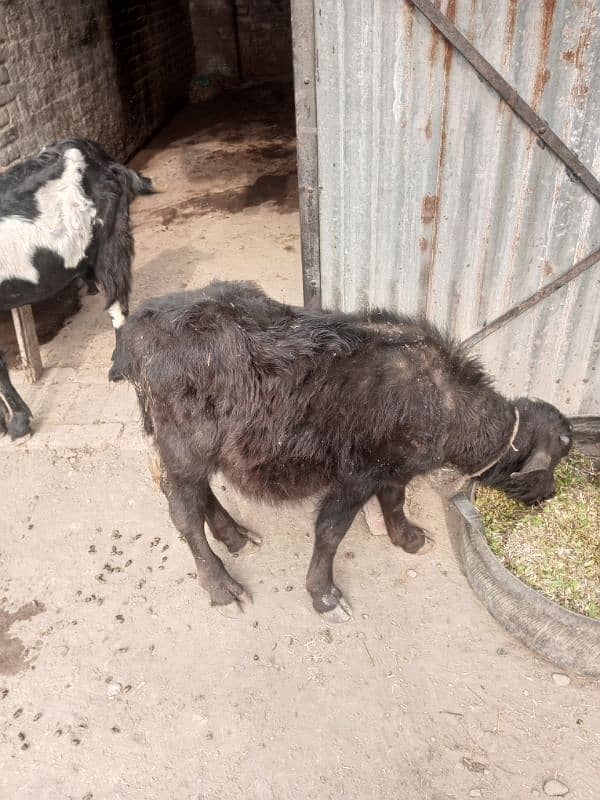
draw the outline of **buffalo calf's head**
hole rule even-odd
[[[561,459],[568,455],[572,445],[572,431],[568,420],[553,406],[548,403],[521,398],[516,403],[520,416],[519,427],[513,445],[495,468],[482,476],[482,483],[502,490],[510,497],[531,506],[555,496],[556,490],[554,475],[555,469]]]

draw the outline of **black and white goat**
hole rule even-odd
[[[262,501],[294,500],[325,489],[316,523],[314,548],[306,585],[316,610],[334,621],[346,620],[350,611],[333,579],[333,560],[338,547],[359,509],[375,494],[380,501],[391,542],[414,554],[425,542],[424,533],[406,519],[403,508],[406,485],[413,477],[448,463],[526,503],[540,502],[554,494],[554,468],[571,447],[570,422],[552,405],[523,398],[510,402],[498,393],[477,361],[427,323],[381,311],[353,314],[314,312],[281,304],[267,297],[256,285],[243,283],[216,283],[203,290],[153,300],[138,308],[121,329],[110,378],[127,378],[137,390],[147,432],[153,436],[164,467],[164,483],[173,523],[186,538],[195,559],[199,581],[215,605],[240,606],[244,593],[208,545],[204,532],[204,521],[232,553],[245,546],[248,534],[220,505],[208,481],[218,469],[241,491]]]
[[[113,160],[98,143],[82,139],[59,141],[43,149],[39,155],[19,163],[0,175],[0,310],[8,310],[51,297],[76,278],[93,279],[105,295],[107,307],[115,329],[119,329],[127,316],[131,283],[131,265],[134,247],[130,228],[129,205],[133,197],[154,192],[151,180]],[[0,433],[7,431],[13,439],[29,434],[31,412],[11,384],[5,359],[0,351]]]

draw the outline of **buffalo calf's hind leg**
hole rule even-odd
[[[10,380],[7,366],[3,355],[0,351],[0,434],[7,432],[13,440],[24,436],[30,433],[30,422],[32,415],[30,410],[15,389]]]
[[[260,544],[260,536],[249,532],[237,523],[221,505],[209,486],[208,491],[206,507],[206,515],[209,527],[214,537],[225,544],[230,553],[236,553],[243,549],[250,541],[257,545]]]
[[[208,545],[204,531],[204,523],[207,509],[208,481],[201,484],[193,483],[170,482],[167,475],[166,493],[169,503],[170,516],[177,530],[185,537],[194,557],[199,581],[202,587],[209,593],[212,605],[223,606],[234,603],[242,610],[242,600],[249,599],[242,586],[235,581],[228,573],[220,560]]]
[[[389,537],[393,544],[402,548],[409,553],[415,553],[422,548],[426,540],[424,533],[420,528],[409,523],[404,514],[405,486],[387,486],[376,493],[381,505]]]
[[[353,521],[357,513],[372,493],[361,488],[346,489],[340,487],[333,490],[324,498],[316,523],[314,549],[307,575],[306,585],[316,611],[332,622],[346,622],[351,616],[351,610],[340,591],[333,581],[333,562],[338,547]]]

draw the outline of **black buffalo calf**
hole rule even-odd
[[[252,283],[215,283],[202,290],[153,300],[136,310],[121,330],[111,372],[112,379],[126,378],[135,386],[148,435],[152,435],[164,467],[164,484],[174,525],[187,539],[195,559],[200,582],[215,605],[242,604],[244,589],[229,575],[206,541],[203,522],[234,553],[247,543],[245,532],[218,503],[209,485],[210,476],[218,469],[245,495],[271,502],[298,499],[326,489],[316,521],[314,549],[306,579],[315,610],[334,620],[346,620],[351,612],[333,578],[333,556],[356,514],[374,493],[380,501],[391,541],[411,553],[424,545],[424,534],[404,516],[405,487],[412,478],[447,463],[529,504],[544,500],[554,493],[553,469],[571,446],[569,422],[550,404],[521,398],[512,403],[497,393],[477,361],[427,323],[381,311],[352,314],[309,311],[275,302]]]

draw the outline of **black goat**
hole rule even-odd
[[[81,139],[59,141],[43,149],[38,156],[19,163],[0,175],[0,310],[6,310],[41,301],[55,294],[75,278],[93,279],[105,293],[106,305],[116,330],[121,326],[127,314],[131,284],[131,263],[133,255],[133,241],[130,230],[129,203],[134,196],[153,193],[151,180],[116,162],[97,143]],[[7,430],[13,439],[29,433],[31,412],[11,384],[5,360],[0,352],[0,433]]]
[[[220,505],[209,487],[209,478],[218,468],[241,491],[260,500],[279,501],[300,498],[326,488],[316,523],[314,550],[306,581],[316,610],[334,620],[347,619],[350,610],[333,580],[333,556],[356,514],[374,493],[379,497],[391,542],[413,553],[425,543],[423,531],[407,522],[403,509],[406,483],[413,477],[449,463],[527,503],[542,501],[554,493],[553,470],[571,445],[570,424],[552,405],[523,398],[511,403],[496,392],[477,361],[427,323],[381,311],[352,314],[314,312],[279,304],[251,283],[214,283],[204,290],[152,300],[134,312],[121,331],[110,374],[112,379],[128,378],[137,391],[147,433],[153,436],[164,468],[163,490],[168,497],[172,521],[188,542],[195,559],[200,582],[216,606],[242,602],[243,588],[231,578],[208,544],[203,529],[205,518],[215,536],[234,553],[246,544],[245,532]]]

